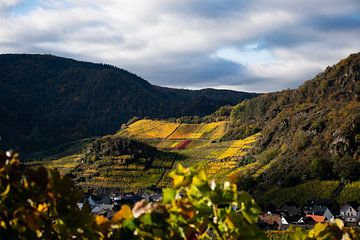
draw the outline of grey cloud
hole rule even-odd
[[[140,4],[132,0],[84,0],[59,2],[41,0],[40,5],[27,13],[16,15],[6,14],[0,15],[0,52],[16,52],[47,53],[84,60],[109,63],[132,71],[156,84],[178,87],[211,87],[226,86],[233,89],[257,91],[269,91],[296,86],[304,80],[310,78],[320,70],[353,52],[359,51],[360,27],[360,20],[358,16],[360,5],[358,0],[322,0],[318,1],[306,0],[302,1],[272,0],[241,1],[233,0],[179,0],[175,1],[161,0],[149,0]],[[265,64],[254,55],[250,65],[242,65],[228,60],[212,55],[220,49],[244,49],[256,43],[254,51],[265,50],[274,58]],[[10,11],[0,5],[0,11]],[[243,59],[250,52],[238,57]]]
[[[210,18],[225,18],[232,14],[236,12],[243,11],[249,6],[251,5],[251,1],[239,0],[229,0],[225,1],[221,0],[185,0],[171,3],[166,9],[178,14],[185,15],[190,15],[199,17]]]
[[[154,83],[168,86],[187,87],[191,88],[204,86],[209,87],[215,87],[219,85],[225,85],[230,86],[243,85],[256,82],[260,80],[260,78],[254,78],[246,67],[240,64],[226,60],[213,57],[192,56],[190,59],[184,58],[176,63],[176,67],[172,66],[172,64],[167,64],[156,66],[152,66],[145,71],[143,77],[144,77]],[[135,70],[137,68],[129,67]]]
[[[355,30],[359,30],[360,28],[360,17],[359,13],[360,11],[356,11],[358,12],[349,13],[345,15],[335,16],[319,16],[311,19],[307,21],[304,23],[318,30],[327,31],[336,31]]]

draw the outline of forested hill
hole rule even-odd
[[[260,160],[267,165],[267,170],[258,181],[267,186],[275,184],[282,186],[292,185],[312,179],[327,179],[360,180],[360,173],[360,59],[360,53],[351,55],[333,66],[327,68],[324,72],[319,74],[313,79],[306,82],[297,89],[266,94],[243,102],[234,107],[231,114],[231,127],[223,139],[233,139],[242,138],[260,131],[262,137],[253,153],[256,160]]]
[[[0,110],[1,114],[0,123],[0,148],[19,148],[21,152],[35,151],[49,148],[66,142],[91,136],[97,136],[111,133],[119,129],[120,125],[135,116],[142,117],[162,118],[177,117],[189,115],[205,115],[213,112],[221,106],[226,105],[233,105],[243,100],[256,96],[257,94],[241,92],[208,89],[196,91],[165,88],[155,86],[135,75],[124,70],[108,65],[83,62],[47,55],[4,54],[0,56]]]

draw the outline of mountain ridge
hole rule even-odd
[[[252,192],[259,202],[278,204],[288,200],[304,203],[309,200],[328,198],[336,199],[341,202],[352,201],[360,201],[358,195],[354,194],[344,197],[349,188],[357,192],[360,181],[360,160],[359,156],[360,130],[360,54],[353,54],[319,74],[296,89],[264,94],[242,102],[233,107],[222,107],[212,114],[201,117],[185,117],[165,120],[135,119],[122,127],[112,138],[135,139],[143,144],[147,144],[161,151],[179,154],[179,158],[172,161],[158,161],[150,165],[148,170],[143,169],[141,161],[132,162],[120,168],[116,162],[118,158],[126,158],[126,156],[118,156],[115,151],[91,163],[82,164],[80,157],[84,151],[73,152],[71,156],[66,156],[55,161],[45,161],[46,165],[65,166],[71,163],[79,166],[74,171],[70,166],[61,168],[66,171],[72,171],[77,178],[83,180],[78,184],[88,187],[119,187],[137,189],[152,184],[163,188],[168,184],[161,179],[172,168],[169,164],[178,161],[187,166],[199,166],[213,178],[226,178],[230,181],[238,183],[239,188]],[[129,175],[126,168],[138,170]],[[167,154],[166,159],[171,160],[171,156]],[[333,194],[341,192],[338,198]],[[112,167],[120,169],[109,171]],[[85,174],[92,171],[90,176]],[[95,168],[98,164],[102,168]],[[148,181],[151,176],[152,182]],[[142,180],[137,180],[141,176]]]
[[[143,117],[162,118],[179,117],[189,115],[204,115],[209,114],[224,105],[233,105],[247,98],[255,97],[259,94],[232,91],[207,89],[203,90],[190,90],[166,88],[153,85],[140,77],[125,70],[110,65],[85,62],[50,55],[28,54],[2,54],[0,58],[0,110],[3,114],[0,123],[0,135],[2,139],[0,143],[2,148],[16,148],[23,152],[39,151],[74,140],[95,136],[99,136],[115,132],[120,126],[134,116]]]

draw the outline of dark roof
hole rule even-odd
[[[318,215],[323,215],[328,208],[329,207],[323,206],[314,205],[314,206],[304,208],[304,210],[307,214]],[[330,208],[329,211],[331,212]]]
[[[112,204],[112,200],[111,199],[108,195],[104,195],[101,199],[101,203],[106,204]]]
[[[316,222],[312,217],[306,216],[304,217],[303,218],[304,224],[310,224],[311,225],[316,224]]]
[[[311,207],[316,205],[318,206],[322,206],[326,207],[330,210],[333,215],[338,215],[340,212],[340,207],[338,203],[334,200],[325,199],[321,200],[313,200],[309,201],[306,207],[304,208],[311,208]]]
[[[112,204],[112,202],[111,198],[107,195],[91,195],[92,200],[96,203],[99,204]]]
[[[349,205],[356,210],[358,210],[358,209],[360,206],[357,202],[348,202]]]
[[[297,215],[301,213],[301,208],[296,206],[297,205],[290,205],[284,204],[278,209],[281,213],[282,212],[286,213],[286,215],[292,216]]]
[[[297,223],[301,218],[302,217],[304,217],[300,214],[296,215],[290,215],[292,216],[288,215],[283,215],[283,216],[289,224],[293,223]]]

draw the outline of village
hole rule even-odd
[[[286,230],[291,227],[300,227],[306,229],[312,229],[316,223],[332,222],[336,218],[344,220],[345,226],[352,227],[360,227],[360,205],[356,202],[351,202],[340,205],[334,201],[326,200],[320,200],[318,201],[312,200],[302,207],[293,202],[287,202],[278,207],[270,205],[262,205],[263,212],[259,216],[258,226],[263,230]],[[143,200],[150,202],[157,202],[162,200],[162,191],[159,187],[155,189],[142,191],[138,193],[128,192],[130,193],[123,193],[119,191],[106,191],[90,193],[85,193],[78,202],[78,206],[81,210],[86,204],[90,209],[92,214],[97,215],[101,215],[109,219],[114,215],[114,213],[120,210],[122,205],[126,204],[132,206],[137,202]]]
[[[101,215],[109,219],[111,219],[115,212],[119,211],[122,205],[126,204],[132,206],[137,202],[144,199],[148,202],[157,202],[162,200],[162,190],[159,188],[155,188],[150,191],[146,190],[139,193],[130,192],[126,193],[122,193],[121,191],[109,191],[105,190],[98,192],[84,193],[80,200],[76,203],[81,210],[85,205],[89,207],[92,214],[97,215]]]
[[[305,206],[301,207],[292,202],[283,203],[279,208],[274,208],[270,207],[259,216],[259,225],[262,230],[287,230],[290,226],[308,229],[313,228],[316,223],[332,222],[335,219],[342,219],[347,227],[360,227],[360,206],[357,202],[352,202],[340,205],[333,201],[322,200],[320,201],[310,201]]]

